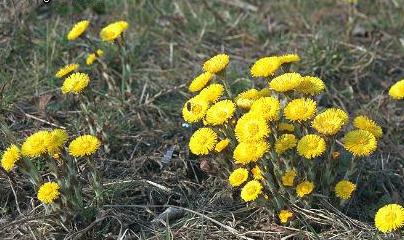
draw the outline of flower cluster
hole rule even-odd
[[[374,120],[364,115],[351,116],[348,112],[338,107],[324,108],[318,105],[316,96],[325,91],[325,84],[319,77],[301,74],[296,72],[281,72],[281,70],[292,68],[291,64],[301,60],[297,54],[265,57],[257,60],[250,69],[251,76],[267,81],[267,86],[262,89],[248,89],[234,96],[225,73],[230,57],[225,54],[219,54],[206,61],[203,65],[203,72],[190,83],[189,91],[195,95],[184,104],[182,111],[183,120],[201,127],[192,134],[189,143],[189,148],[192,153],[198,155],[206,155],[223,160],[228,163],[222,165],[229,172],[228,181],[232,187],[241,189],[240,196],[245,202],[269,203],[277,212],[281,223],[287,223],[294,214],[290,209],[293,204],[310,203],[316,200],[314,193],[326,195],[332,192],[331,200],[343,204],[353,196],[357,188],[356,183],[350,181],[355,173],[356,167],[361,158],[370,156],[376,151],[378,139],[382,137],[384,131]],[[399,81],[390,91],[390,95],[397,99],[402,89]],[[340,165],[339,157],[342,152],[351,156],[347,167]],[[234,170],[227,168],[232,165]]]

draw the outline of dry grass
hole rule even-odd
[[[260,239],[399,239],[403,232],[392,235],[379,235],[371,225],[375,209],[388,202],[403,202],[404,163],[402,135],[403,121],[402,103],[393,104],[385,96],[385,89],[403,76],[403,3],[399,0],[361,1],[356,9],[339,1],[288,1],[231,1],[219,0],[211,1],[118,0],[112,1],[88,1],[87,5],[67,1],[53,1],[49,4],[23,4],[18,1],[4,1],[0,3],[0,95],[0,149],[40,128],[64,127],[72,133],[92,132],[102,138],[104,145],[99,166],[104,173],[107,198],[104,208],[92,214],[93,220],[86,223],[80,215],[71,221],[62,221],[57,214],[45,216],[44,210],[38,203],[31,185],[17,174],[0,173],[0,235],[3,239]],[[299,71],[317,75],[326,81],[328,92],[321,96],[320,103],[323,107],[336,105],[348,110],[356,109],[373,117],[382,125],[385,133],[378,153],[362,164],[358,194],[347,207],[339,211],[325,202],[317,209],[306,210],[296,207],[298,215],[294,225],[287,227],[278,224],[269,210],[241,204],[235,193],[222,181],[215,177],[220,175],[213,165],[208,174],[201,170],[196,157],[188,155],[187,140],[192,130],[181,127],[180,108],[187,95],[185,86],[200,70],[200,65],[207,57],[223,50],[230,54],[232,61],[229,74],[236,92],[249,85],[263,86],[263,82],[253,82],[248,79],[248,67],[258,56],[291,52],[298,52],[303,58]],[[96,29],[115,19],[127,19],[131,26],[126,36],[127,52],[122,63],[115,49],[110,49],[103,73],[93,72],[98,81],[91,87],[88,99],[89,107],[86,111],[78,110],[77,101],[61,96],[58,90],[60,83],[52,77],[56,69],[68,62],[83,59],[85,46],[70,44],[64,39],[68,26],[82,18],[92,18],[92,34],[97,34]],[[176,206],[171,214],[158,216],[171,206]]]

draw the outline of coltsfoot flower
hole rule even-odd
[[[67,39],[70,41],[77,39],[80,36],[85,32],[88,27],[90,23],[89,21],[85,20],[84,20],[75,24],[69,32],[67,36]]]
[[[304,197],[304,196],[309,194],[313,191],[314,187],[314,183],[309,181],[305,181],[297,185],[296,190],[297,195],[300,197]]]
[[[244,183],[248,178],[248,170],[245,168],[238,168],[231,173],[229,177],[229,182],[231,186],[236,187],[237,187]]]
[[[66,131],[62,129],[55,129],[51,131],[50,132],[49,138],[48,138],[46,143],[47,147],[47,150],[50,155],[52,155],[60,153],[60,152],[68,138],[68,135]]]
[[[394,85],[393,84],[389,90],[389,94],[391,98],[398,100],[400,100],[404,99],[404,79],[401,80],[397,82]]]
[[[22,144],[21,151],[22,155],[25,156],[34,158],[46,153],[48,149],[48,145],[51,135],[49,131],[42,130],[37,132],[26,138],[25,142]]]
[[[224,86],[221,84],[210,84],[210,85],[203,89],[202,90],[197,96],[199,96],[203,99],[205,99],[208,103],[212,103],[215,102],[223,95],[224,91]]]
[[[281,154],[285,152],[290,149],[294,148],[296,146],[297,142],[295,135],[291,134],[282,134],[275,142],[275,150],[277,154]]]
[[[100,140],[96,137],[91,135],[84,135],[78,137],[72,141],[69,145],[68,150],[69,150],[69,154],[74,157],[78,157],[89,156],[95,153],[99,148],[101,144]]]
[[[284,186],[293,187],[294,183],[294,180],[297,175],[296,171],[294,170],[287,170],[284,175],[283,174],[281,181],[282,179],[282,183]]]
[[[257,164],[255,167],[251,169],[251,173],[253,174],[253,178],[256,180],[260,180],[264,179],[263,174],[262,176],[262,172],[259,166]]]
[[[60,194],[59,190],[60,188],[60,186],[55,182],[47,182],[40,186],[40,187],[37,194],[37,199],[46,204],[52,204],[55,200],[59,198]]]
[[[318,131],[320,133],[326,135],[333,135],[340,131],[344,124],[346,124],[348,118],[346,113],[343,111],[339,109],[334,108],[330,108],[321,113],[316,116],[312,122],[312,127]]]
[[[358,128],[359,129],[368,131],[372,133],[376,138],[380,138],[382,135],[383,134],[382,129],[376,122],[366,116],[362,115],[361,115],[354,118],[353,123],[354,127]]]
[[[189,87],[189,91],[192,92],[197,92],[203,89],[212,78],[213,78],[214,74],[213,74],[209,72],[205,72],[194,78]]]
[[[251,180],[253,181],[250,181],[242,188],[241,193],[241,197],[245,202],[253,201],[262,193],[262,189],[263,187],[260,182],[256,180]]]
[[[291,121],[298,121],[296,122],[304,121],[308,120],[312,118],[316,111],[316,102],[311,99],[299,98],[300,99],[295,99],[289,102],[284,109],[284,114],[285,118]]]
[[[206,155],[215,148],[217,141],[217,134],[212,129],[208,128],[201,128],[196,131],[193,134],[190,139],[189,146],[190,150],[193,154],[200,155]]]
[[[100,32],[100,38],[104,41],[109,41],[109,42],[113,41],[119,37],[120,37],[123,32],[127,29],[129,24],[125,21],[118,21],[113,23],[112,23],[103,28]]]
[[[207,72],[214,73],[218,73],[222,71],[228,64],[229,62],[229,56],[225,54],[219,54],[215,56],[206,61],[203,65],[203,70]]]
[[[4,170],[8,172],[9,172],[14,168],[16,163],[21,157],[20,151],[18,147],[15,145],[13,144],[9,146],[4,152],[1,159],[1,165]]]
[[[273,79],[269,82],[269,88],[278,92],[285,92],[296,89],[300,84],[302,80],[302,78],[300,74],[296,73],[285,73]]]
[[[270,132],[270,130],[264,118],[259,114],[251,114],[249,113],[244,115],[238,120],[234,131],[237,139],[240,142],[252,142],[259,141],[267,136]]]
[[[254,112],[258,113],[266,120],[270,121],[274,121],[279,119],[280,111],[280,103],[278,99],[274,97],[262,97],[252,103],[250,110],[250,112]]]
[[[234,160],[235,158],[235,163],[245,165],[251,162],[255,162],[259,160],[267,151],[269,149],[269,145],[264,141],[260,141],[256,142],[242,142],[237,145],[235,149],[233,155]]]
[[[286,123],[282,123],[282,122],[278,124],[278,130],[280,131],[293,133],[295,129],[294,125],[292,124]]]
[[[88,85],[90,80],[89,76],[85,73],[74,73],[72,74],[64,80],[64,82],[61,88],[63,94],[71,93],[76,94],[78,94],[84,90]]]
[[[221,152],[227,147],[230,142],[230,140],[226,138],[227,139],[224,139],[218,142],[215,147],[215,151],[217,152]]]
[[[297,54],[286,54],[278,57],[280,62],[281,62],[281,64],[296,62],[301,60],[300,56]]]
[[[281,210],[278,215],[280,222],[284,224],[288,222],[289,218],[293,217],[293,212],[292,212],[289,210]]]
[[[255,101],[261,97],[260,91],[259,91],[255,89],[249,89],[249,90],[242,92],[236,96],[235,101],[237,106],[244,109],[250,109],[250,108]]]
[[[261,58],[255,62],[250,71],[252,76],[255,77],[267,77],[274,74],[279,67],[281,66],[281,62],[279,58],[275,56],[273,57],[267,57]]]
[[[69,64],[60,69],[58,71],[55,75],[55,77],[59,78],[63,77],[72,72],[77,70],[79,67],[79,65],[77,64]]]
[[[350,198],[351,198],[352,192],[356,190],[356,185],[353,183],[347,180],[342,180],[338,182],[335,187],[335,192],[336,196],[342,199],[346,200]]]
[[[224,124],[225,123],[230,119],[232,118],[235,111],[235,105],[232,101],[228,100],[223,100],[216,103],[211,107],[207,110],[206,116],[206,120],[207,124],[214,125],[212,126]]]
[[[304,76],[306,77],[302,77],[301,80],[300,84],[296,87],[296,91],[297,91],[304,94],[311,95],[316,95],[320,93],[325,90],[325,85],[323,81],[320,78],[311,76]]]
[[[363,130],[354,130],[349,132],[348,132],[343,139],[343,144],[345,149],[350,152],[355,156],[368,156],[374,152],[376,150],[377,146],[377,141],[375,137],[371,132]]]
[[[326,145],[325,140],[321,137],[317,135],[313,134],[309,134],[304,136],[298,141],[297,147],[297,151],[299,155],[304,157],[308,159],[311,159],[322,155],[326,149]]]
[[[378,210],[375,216],[375,225],[379,231],[383,232],[384,233],[388,233],[398,229],[404,226],[404,209],[401,205],[397,204],[389,204],[384,206]]]
[[[199,96],[195,96],[189,100],[185,103],[183,108],[182,111],[183,118],[186,122],[193,123],[200,121],[205,115],[207,111],[208,107],[208,102],[204,99]]]

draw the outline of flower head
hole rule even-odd
[[[58,71],[55,75],[55,77],[60,78],[72,72],[73,71],[77,70],[79,67],[79,65],[77,64],[69,64],[60,69]]]
[[[202,97],[201,98],[206,100],[207,102],[212,103],[218,100],[223,94],[224,90],[224,86],[221,84],[211,84],[205,88],[200,92],[198,96]]]
[[[255,162],[259,159],[266,153],[269,148],[269,145],[264,141],[260,141],[256,142],[242,142],[237,145],[234,151],[233,156],[235,160],[235,164],[236,163],[245,165],[251,162]]]
[[[301,60],[299,55],[297,54],[285,54],[287,55],[283,55],[279,57],[278,56],[280,63],[281,61],[281,64],[296,62]]]
[[[296,73],[285,73],[271,80],[269,83],[270,88],[278,92],[285,92],[296,89],[300,84],[302,80],[302,78],[300,74]]]
[[[292,212],[289,210],[281,210],[279,214],[278,215],[280,222],[284,224],[288,222],[289,218],[293,217],[293,212]]]
[[[99,148],[101,144],[100,140],[96,137],[91,135],[84,135],[78,137],[72,141],[69,145],[68,150],[69,150],[69,154],[74,157],[78,157],[89,156],[95,153]]]
[[[281,63],[278,57],[265,57],[256,61],[252,67],[250,72],[253,77],[267,77],[274,74],[277,69],[281,66]]]
[[[224,139],[220,141],[216,144],[215,149],[216,152],[220,152],[224,150],[228,145],[230,142],[230,140],[226,138],[227,139]]]
[[[299,98],[300,99],[295,99],[289,102],[284,109],[284,114],[285,118],[291,121],[305,121],[311,119],[314,114],[315,114],[316,108],[316,102],[311,99]]]
[[[90,22],[86,20],[84,20],[75,24],[69,32],[67,36],[67,39],[71,41],[76,39],[85,32],[85,31],[88,27]]]
[[[296,190],[297,195],[300,197],[304,197],[304,196],[309,194],[313,191],[314,187],[314,184],[312,182],[308,181],[305,181],[297,185]]]
[[[353,123],[354,126],[359,129],[368,131],[372,133],[376,138],[380,138],[382,135],[382,128],[375,122],[369,118],[363,115],[361,115],[354,118]]]
[[[59,199],[60,191],[59,193],[60,186],[55,182],[47,182],[40,186],[40,187],[37,194],[37,198],[42,202],[46,204],[52,204],[58,197]]]
[[[209,81],[213,78],[214,74],[213,74],[209,72],[205,72],[194,78],[189,87],[189,91],[192,92],[197,92],[204,88]]]
[[[15,164],[21,157],[20,151],[18,147],[15,145],[13,144],[9,146],[4,152],[1,159],[1,165],[4,170],[8,172],[9,172],[14,168]]]
[[[97,57],[95,53],[91,53],[90,55],[89,53],[86,59],[86,64],[88,65],[92,65],[96,59]]]
[[[281,179],[284,186],[293,187],[294,183],[294,180],[297,175],[296,171],[294,170],[287,170],[284,174]]]
[[[330,108],[321,113],[316,116],[312,122],[312,127],[318,131],[320,133],[326,135],[333,135],[337,133],[347,121],[348,118],[346,113],[340,109]],[[343,113],[346,116],[342,116]]]
[[[244,183],[248,178],[248,170],[245,168],[239,168],[235,170],[230,174],[229,179],[230,185],[234,187],[237,187]]]
[[[217,134],[212,129],[208,128],[201,128],[194,132],[190,139],[189,146],[190,149],[193,154],[200,155],[206,155],[212,150],[215,148],[217,141]]]
[[[401,205],[397,204],[389,204],[384,206],[378,210],[375,216],[375,225],[379,231],[383,232],[384,233],[388,233],[400,228],[404,226],[404,209]]]
[[[297,147],[297,151],[299,155],[304,157],[308,159],[311,159],[322,155],[326,149],[326,145],[325,140],[321,137],[317,135],[313,134],[309,134],[304,136],[298,141]]]
[[[71,93],[76,94],[77,94],[83,91],[83,89],[87,87],[89,83],[90,79],[88,75],[85,73],[74,73],[65,79],[62,87],[61,88],[63,94]]]
[[[184,106],[182,110],[183,119],[187,122],[192,123],[200,121],[205,115],[207,111],[208,107],[208,102],[204,99],[199,96],[195,96],[187,101],[184,105]]]
[[[51,136],[49,131],[45,131],[43,130],[37,132],[26,138],[25,142],[23,143],[21,148],[21,152],[23,156],[34,157],[38,157],[43,154],[47,152],[48,147],[49,139]]]
[[[46,142],[47,148],[48,153],[51,155],[60,153],[60,151],[64,144],[67,140],[68,139],[68,135],[66,131],[61,129],[57,129],[50,131],[49,137]]]
[[[239,142],[251,142],[258,141],[262,139],[267,136],[270,132],[270,130],[264,118],[257,114],[245,114],[238,120],[235,129],[235,133],[236,137]]]
[[[278,130],[281,131],[285,132],[289,132],[293,133],[294,132],[294,128],[295,128],[293,124],[285,123],[279,123],[278,126]]]
[[[255,180],[262,180],[264,178],[262,174],[262,172],[259,166],[257,164],[255,167],[251,169],[251,173],[252,173]]]
[[[104,51],[101,49],[97,49],[96,52],[97,57],[102,57],[104,55]]]
[[[245,109],[250,109],[250,108],[255,101],[261,97],[260,91],[259,91],[255,89],[249,89],[249,90],[242,92],[236,96],[235,101],[238,107]]]
[[[277,120],[279,119],[280,109],[280,103],[278,99],[274,97],[262,97],[257,100],[251,105],[250,112],[254,112],[258,113],[266,120],[272,121]]]
[[[232,101],[228,100],[223,100],[216,103],[211,107],[207,110],[206,116],[206,120],[207,124],[216,125],[220,125],[228,121],[233,115],[235,111],[235,105]]]
[[[376,150],[377,146],[377,141],[374,135],[368,131],[362,130],[354,130],[349,132],[348,132],[343,139],[343,144],[345,149],[350,152],[355,156],[368,156],[374,152]]]
[[[353,183],[347,180],[341,180],[336,184],[335,189],[336,196],[340,198],[345,200],[350,198],[352,193],[352,192],[356,190],[356,185]]]
[[[285,152],[290,149],[294,148],[296,146],[297,142],[295,135],[291,134],[283,134],[276,140],[275,145],[275,150],[277,154],[281,154]]]
[[[260,182],[256,180],[251,180],[253,181],[250,181],[242,188],[241,193],[241,198],[246,202],[255,200],[262,191],[263,186],[262,186]]]
[[[306,77],[302,77],[301,80],[300,84],[296,87],[296,91],[297,91],[304,94],[311,95],[316,95],[320,93],[325,89],[325,85],[323,81],[320,78],[316,77],[308,76],[304,76]]]
[[[203,65],[203,70],[212,73],[218,73],[220,72],[228,65],[229,61],[229,56],[225,54],[219,54],[215,56],[206,61]]]
[[[104,41],[112,41],[118,38],[128,27],[128,23],[125,21],[118,21],[113,23],[112,23],[103,28],[100,32],[100,38]]]
[[[391,87],[388,92],[391,98],[398,100],[400,100],[404,99],[404,79],[401,80],[397,82],[393,85]]]

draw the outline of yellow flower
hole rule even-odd
[[[285,186],[292,187],[294,184],[294,180],[297,175],[296,171],[294,170],[287,170],[284,175],[283,174],[281,181],[282,179],[282,184]]]
[[[305,181],[297,185],[296,190],[297,195],[300,197],[304,197],[304,196],[309,194],[313,191],[314,187],[314,184],[312,182],[308,181]]]
[[[279,119],[280,109],[280,103],[278,99],[274,97],[262,97],[255,101],[251,106],[250,112],[255,112],[260,114],[265,120],[272,121],[277,120]]]
[[[365,116],[361,115],[354,118],[353,123],[354,126],[359,129],[368,131],[372,133],[376,138],[380,138],[382,135],[382,129],[377,123]]]
[[[101,144],[100,140],[96,137],[91,135],[84,135],[78,137],[72,141],[69,145],[68,150],[69,150],[69,154],[74,157],[79,157],[88,156],[94,154],[99,148]]]
[[[60,78],[68,74],[73,71],[77,70],[79,67],[79,65],[77,64],[69,64],[60,69],[58,71],[55,75],[55,77]]]
[[[224,139],[220,141],[216,144],[215,149],[216,152],[220,152],[224,150],[228,145],[230,142],[230,140],[226,138],[227,139]]]
[[[194,78],[189,87],[189,91],[192,92],[197,92],[204,88],[209,81],[213,78],[214,74],[213,74],[209,72],[205,72]]]
[[[192,98],[185,103],[183,108],[182,111],[183,118],[186,122],[193,123],[200,121],[205,115],[207,111],[208,107],[208,102],[204,99],[203,99],[199,96],[197,96]]]
[[[263,186],[262,186],[260,182],[256,180],[251,180],[253,181],[250,181],[242,188],[241,193],[241,197],[244,201],[249,202],[247,201],[252,201],[256,199],[257,199],[258,195],[261,194]]]
[[[284,224],[288,222],[289,218],[291,218],[293,216],[293,212],[292,212],[288,210],[281,210],[279,214],[278,215],[278,216],[280,220],[280,222]]]
[[[253,114],[247,113],[249,114],[245,114],[240,118],[238,120],[235,129],[235,133],[236,137],[239,142],[250,142],[259,141],[265,137],[270,133],[270,130],[264,118],[257,114]]]
[[[368,156],[374,152],[376,150],[377,146],[377,141],[374,135],[371,133],[367,131],[363,130],[355,130],[348,132],[343,139],[343,144],[345,149],[350,152],[355,156]]]
[[[71,41],[76,39],[85,32],[85,31],[88,27],[90,22],[86,20],[84,20],[75,24],[69,32],[67,36],[67,39]]]
[[[23,143],[21,148],[21,152],[23,156],[33,157],[37,157],[47,152],[48,147],[47,144],[49,141],[50,136],[50,132],[42,130],[37,132],[26,138],[25,142]]]
[[[251,75],[254,77],[267,77],[274,74],[276,70],[280,67],[281,63],[278,57],[265,57],[260,59],[255,62],[251,69]]]
[[[391,87],[389,90],[389,95],[394,99],[399,100],[404,99],[404,79],[401,80],[397,82],[393,85]]]
[[[320,78],[316,77],[308,76],[304,76],[306,77],[302,77],[301,80],[300,84],[296,87],[296,91],[297,91],[304,94],[311,95],[316,95],[320,93],[325,89],[325,85],[323,81]]]
[[[340,109],[330,108],[321,113],[316,116],[312,122],[312,127],[318,131],[320,133],[326,135],[333,135],[337,133],[347,121],[348,118],[346,113]],[[341,115],[344,114],[346,115],[346,117]]]
[[[218,73],[220,72],[228,65],[229,61],[229,56],[225,54],[219,54],[215,56],[206,61],[203,65],[203,70],[212,73]]]
[[[39,200],[43,203],[48,204],[52,204],[58,197],[59,199],[60,191],[59,193],[60,186],[55,182],[47,182],[40,186],[40,187],[37,194],[38,201]]]
[[[212,103],[218,100],[223,94],[224,90],[224,86],[221,84],[210,84],[210,85],[203,89],[199,94],[199,96],[207,101],[207,102]]]
[[[269,148],[268,144],[264,141],[261,141],[257,142],[242,142],[237,145],[235,149],[233,155],[234,160],[235,158],[235,163],[245,165],[251,162],[255,162],[259,159],[266,153]]]
[[[104,51],[102,49],[98,49],[96,52],[97,57],[102,57],[104,55]]]
[[[194,132],[190,139],[189,146],[190,149],[193,154],[200,155],[206,155],[212,150],[215,148],[217,141],[217,134],[212,129],[208,128],[201,128]]]
[[[1,163],[2,168],[6,171],[9,172],[14,168],[15,164],[21,157],[19,148],[16,145],[12,144],[5,150],[2,156]]]
[[[294,126],[293,124],[285,123],[279,123],[278,126],[278,130],[281,131],[288,132],[292,132],[293,134],[294,130]]]
[[[206,120],[207,124],[216,125],[220,125],[228,121],[233,116],[235,109],[235,105],[232,101],[228,100],[223,100],[216,103],[211,107],[208,110],[206,114]]]
[[[235,101],[237,106],[244,109],[250,109],[250,108],[255,101],[261,97],[261,95],[259,91],[255,89],[251,89],[246,91],[239,93],[235,99]]]
[[[47,146],[47,150],[50,155],[56,154],[60,153],[60,151],[64,144],[67,140],[68,139],[68,135],[66,131],[61,129],[56,129],[52,131],[51,131],[46,143]]]
[[[298,141],[297,150],[297,151],[300,156],[304,156],[305,158],[310,159],[320,156],[325,152],[326,146],[325,140],[321,137],[317,135],[313,134],[309,134],[304,136]]]
[[[401,205],[397,204],[389,204],[384,206],[378,210],[375,216],[375,225],[378,230],[384,233],[388,233],[398,229],[404,226],[404,209]]]
[[[290,149],[294,148],[296,146],[297,142],[295,135],[291,134],[283,134],[276,140],[275,145],[275,150],[277,154],[281,154],[285,152]]]
[[[345,200],[350,198],[352,193],[352,192],[356,190],[356,185],[353,183],[347,180],[341,180],[336,184],[335,189],[336,196],[340,198]]]
[[[92,65],[96,59],[97,57],[95,53],[91,53],[90,55],[89,53],[86,59],[86,64],[88,65]]]
[[[260,180],[264,179],[263,174],[262,176],[262,172],[258,165],[255,166],[255,167],[251,169],[251,173],[252,173],[255,180]]]
[[[128,23],[125,21],[119,21],[112,23],[103,28],[100,32],[100,38],[104,41],[112,41],[119,37],[127,28],[128,27]]]
[[[61,88],[63,94],[71,93],[76,94],[77,94],[83,91],[83,89],[87,87],[89,83],[90,79],[88,75],[85,73],[74,73],[65,79],[62,87]]]
[[[287,55],[283,55],[279,57],[278,56],[280,63],[281,61],[281,64],[296,62],[301,60],[299,55],[297,54],[285,54]]]
[[[297,73],[285,73],[271,80],[269,83],[270,88],[278,92],[285,92],[296,89],[299,85],[301,83],[302,79],[301,75]]]
[[[284,114],[285,118],[291,121],[305,121],[311,119],[314,114],[315,114],[316,108],[316,102],[311,99],[299,98],[300,99],[295,99],[289,102],[284,109]]]
[[[235,170],[230,174],[229,179],[230,185],[234,187],[237,187],[244,183],[248,178],[248,170],[244,168],[239,168]]]

